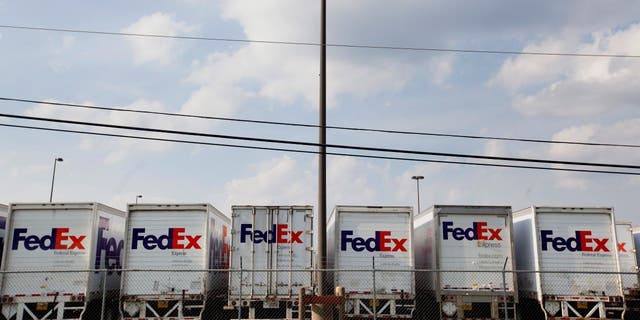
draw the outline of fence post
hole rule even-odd
[[[242,318],[241,314],[242,306],[242,268],[243,270],[242,261],[242,257],[240,257],[240,261],[239,280],[239,293],[238,312],[238,320],[241,320]]]
[[[503,296],[504,316],[504,320],[508,320],[508,315],[507,300],[507,296],[506,289],[507,291],[506,276],[506,269],[508,258],[507,256],[505,259],[502,272],[503,288]]]
[[[376,280],[375,261],[375,257],[372,257],[372,264],[373,272],[372,270],[373,276],[373,320],[377,320],[377,302],[378,304],[377,297]]]
[[[102,299],[101,312],[100,319],[103,320],[105,319],[106,296],[107,295],[106,284],[107,280],[106,282],[107,273],[106,270],[103,270],[102,285],[102,291],[103,291],[102,295]]]
[[[344,320],[344,313],[345,303],[344,299],[345,293],[344,287],[336,287],[335,292],[336,290],[335,294],[340,297],[340,302],[338,306],[338,320]]]
[[[304,287],[300,288],[298,296],[298,319],[300,320],[304,320],[305,318],[305,308],[304,297],[306,293],[306,291]]]

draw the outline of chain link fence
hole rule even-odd
[[[16,320],[69,319],[115,320],[120,319],[311,319],[312,305],[324,305],[323,310],[332,314],[332,319],[506,319],[584,318],[638,319],[638,273],[502,271],[420,270],[380,270],[371,268],[358,270],[115,270],[11,271],[1,272],[2,319]],[[623,277],[626,283],[637,283],[632,287],[623,288],[620,284]]]

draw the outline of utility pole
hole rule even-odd
[[[318,290],[320,295],[327,295],[332,294],[331,286],[327,281],[326,271],[327,267],[326,242],[326,214],[327,210],[326,197],[326,0],[321,0],[320,55],[319,112],[319,153],[318,176],[318,213],[317,218],[318,223],[317,266],[320,269],[317,274],[317,280]],[[314,305],[312,309],[312,319],[317,320],[328,320],[332,319],[332,310],[330,305]]]

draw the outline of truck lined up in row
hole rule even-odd
[[[519,298],[515,278],[512,273],[500,274],[497,270],[515,270],[512,226],[511,219],[511,207],[481,206],[456,206],[436,205],[414,217],[414,238],[416,247],[417,269],[432,270],[444,270],[440,272],[418,272],[417,284],[422,295],[434,297],[439,307],[439,314],[442,319],[470,318],[499,319],[512,318],[515,314],[515,304]]]
[[[415,305],[415,276],[413,272],[407,272],[414,269],[413,231],[412,222],[413,211],[411,207],[374,207],[336,206],[330,216],[327,223],[327,268],[337,270],[328,274],[329,281],[336,287],[343,287],[348,297],[345,308],[345,315],[353,317],[373,317],[374,313],[378,317],[411,318]],[[376,280],[373,288],[371,279],[374,275]],[[375,270],[375,275],[371,272],[362,271],[367,269]]]
[[[128,206],[128,218],[126,226],[127,240],[123,255],[123,270],[120,292],[120,300],[122,313],[125,320],[135,320],[152,318],[201,319],[207,299],[223,298],[229,273],[220,270],[228,269],[229,265],[228,257],[230,246],[230,219],[209,204],[133,204]]]
[[[7,319],[67,319],[96,318],[103,312],[111,318],[116,318],[119,314],[117,305],[121,271],[121,255],[124,244],[124,229],[126,218],[125,212],[97,203],[24,203],[9,205],[6,234],[2,265],[2,277],[0,281],[0,293],[2,304],[2,315]]]
[[[523,303],[540,306],[546,319],[559,318],[580,318],[621,319],[624,308],[614,215],[612,208],[572,208],[550,207],[531,207],[514,213],[514,226],[517,270],[526,270],[532,272],[518,272],[518,282],[522,293]]]
[[[226,310],[241,307],[248,309],[248,318],[254,318],[256,314],[268,314],[273,318],[292,318],[298,307],[298,294],[301,288],[312,291],[313,285],[313,208],[309,206],[232,206],[232,227],[230,267]]]
[[[616,226],[617,246],[620,266],[622,285],[625,303],[625,314],[636,319],[640,319],[640,288],[638,276],[636,274],[638,271],[636,244],[635,246],[632,224],[629,222],[616,221]]]
[[[4,246],[4,242],[6,231],[6,225],[8,210],[8,206],[3,204],[0,204],[0,259],[2,256]]]
[[[234,309],[241,318],[297,318],[299,291],[317,295],[313,208],[309,206],[232,206],[231,219],[209,204],[131,204],[125,212],[97,203],[21,203],[0,207],[0,241],[4,241],[0,276],[1,316],[7,320],[40,319],[121,319],[193,320],[228,317]],[[327,222],[327,284],[345,289],[345,316],[349,318],[424,319],[635,319],[638,315],[640,296],[636,250],[640,237],[640,230],[633,229],[630,223],[616,222],[612,208],[553,207],[531,207],[513,213],[510,206],[435,205],[415,216],[411,207],[389,206],[336,206]]]

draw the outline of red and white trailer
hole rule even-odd
[[[128,209],[128,217],[126,229],[127,236],[123,264],[124,268],[121,287],[121,309],[124,320],[141,320],[145,319],[166,320],[193,320],[202,319],[208,299],[222,299],[227,287],[227,272],[229,261],[230,219],[209,204],[129,204]]]
[[[413,241],[413,211],[411,207],[399,206],[336,206],[327,221],[327,268],[336,270],[329,273],[328,278],[333,277],[333,282],[336,287],[343,287],[346,295],[345,316],[356,318],[412,318],[415,307],[415,289]]]
[[[419,271],[416,280],[419,294],[426,298],[433,296],[435,302],[421,305],[421,314],[439,315],[440,319],[515,319],[515,304],[517,300],[517,285],[512,271],[515,267],[513,245],[511,206],[438,205],[434,205],[414,218],[414,244],[416,260],[416,267]],[[437,306],[439,310],[425,310],[432,306]]]
[[[621,282],[614,213],[612,208],[581,207],[540,207],[534,206],[515,212],[513,217],[517,267],[521,310],[526,310],[526,315],[531,315],[536,310],[542,313],[546,319],[622,319],[624,308],[623,294]]]
[[[310,292],[313,288],[313,208],[309,206],[246,206],[232,206],[232,232],[231,267],[229,273],[229,289],[226,309],[243,308],[248,310],[248,318],[264,317],[269,318],[292,318],[298,307],[298,293],[303,288]]]
[[[118,318],[117,301],[120,280],[121,256],[124,240],[124,229],[126,213],[98,203],[22,203],[10,205],[8,215],[1,290],[2,302],[2,314],[7,319],[100,319],[101,312],[105,311],[105,319],[114,319]]]

